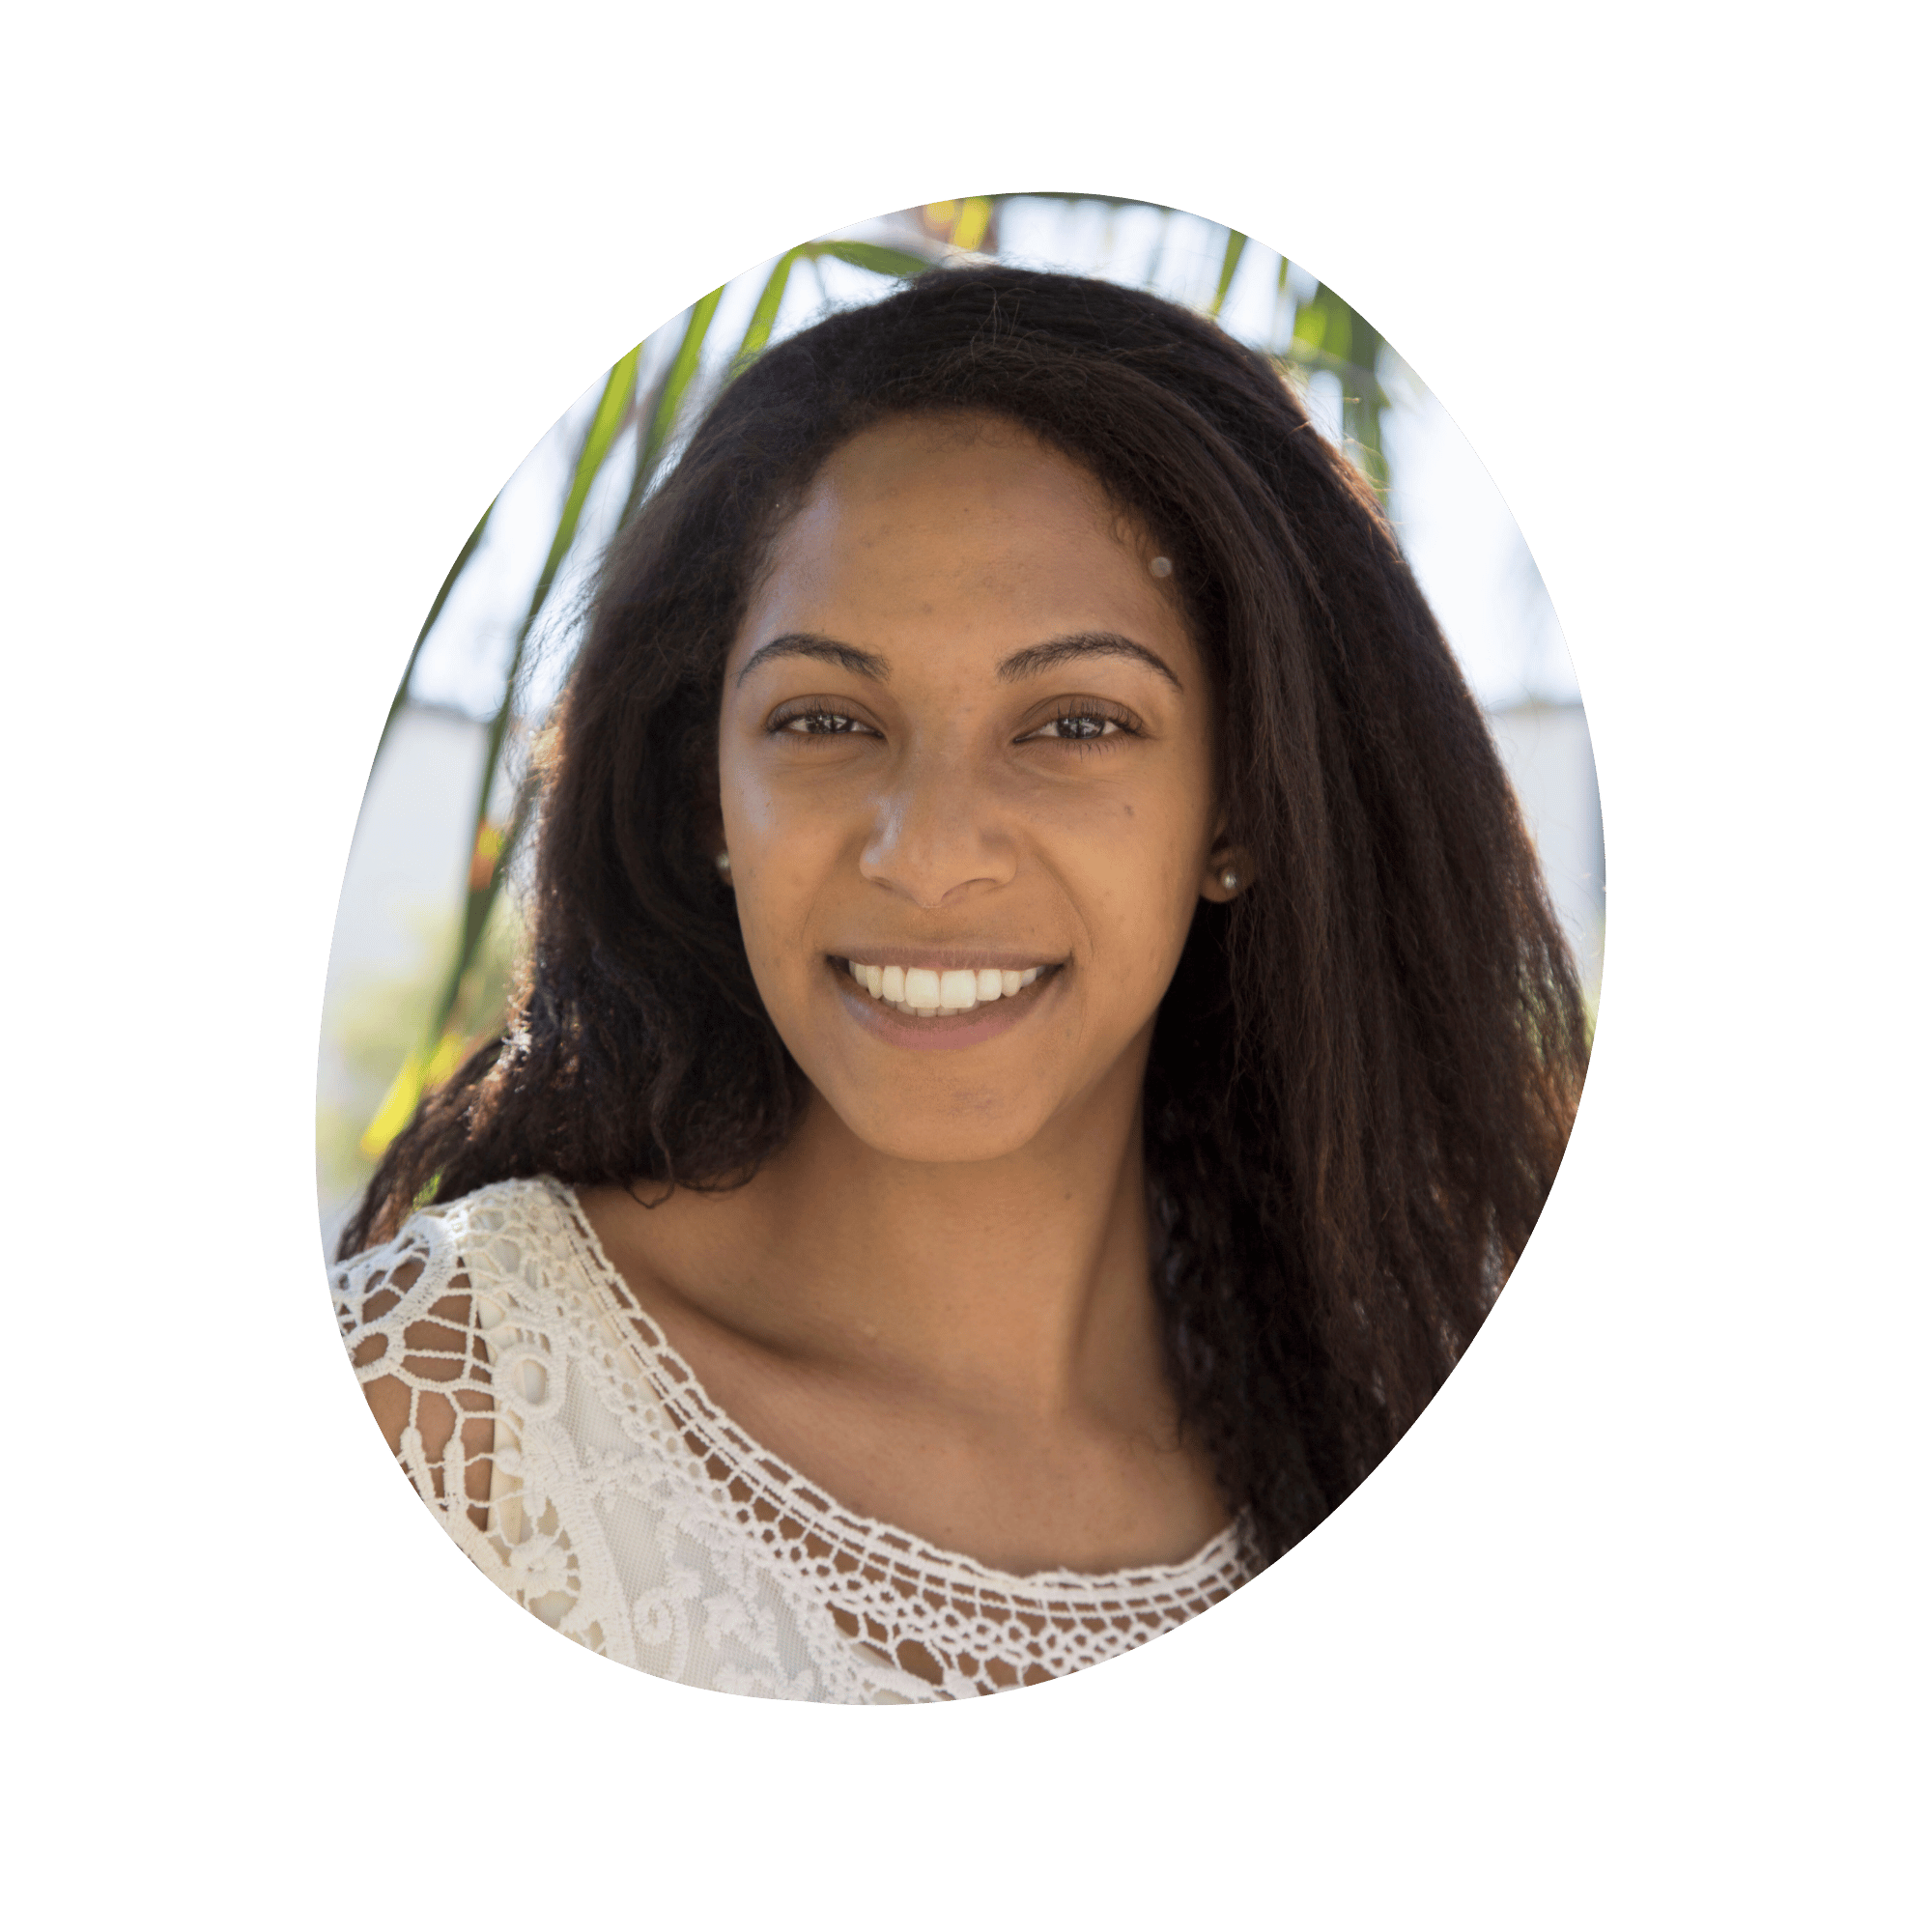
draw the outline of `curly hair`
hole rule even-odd
[[[1252,885],[1229,905],[1201,904],[1155,1025],[1143,1107],[1154,1288],[1178,1407],[1262,1563],[1290,1548],[1362,1480],[1431,1400],[1484,1318],[1538,1217],[1565,1147],[1588,1056],[1578,980],[1491,734],[1373,495],[1273,366],[1205,320],[1151,295],[1096,280],[993,266],[933,270],[879,303],[834,314],[767,352],[724,387],[678,461],[607,552],[579,659],[537,768],[531,941],[506,1039],[477,1051],[389,1147],[341,1241],[345,1257],[393,1232],[413,1208],[511,1177],[721,1189],[742,1184],[788,1137],[807,1089],[755,992],[732,900],[711,863],[723,668],[769,545],[832,450],[895,413],[973,411],[1013,420],[1085,468],[1159,542],[1218,690],[1221,781],[1231,835],[1253,855]]]

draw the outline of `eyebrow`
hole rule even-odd
[[[1166,663],[1150,649],[1119,634],[1108,632],[1088,632],[1068,635],[1021,649],[1004,659],[995,675],[1003,682],[1013,682],[1044,672],[1069,661],[1088,656],[1113,656],[1133,659],[1151,668],[1179,691],[1182,687],[1179,678]]]
[[[733,685],[740,688],[753,671],[771,659],[792,656],[810,658],[833,664],[852,673],[882,683],[889,681],[889,667],[884,657],[810,634],[785,634],[762,645],[748,659]]]
[[[1006,657],[997,668],[996,676],[1001,682],[1015,682],[1043,673],[1072,660],[1092,656],[1125,657],[1148,666],[1179,691],[1183,689],[1178,676],[1155,652],[1112,631],[1070,634],[1023,648]],[[754,669],[771,660],[783,657],[803,657],[830,663],[853,674],[881,683],[889,682],[890,666],[884,657],[812,634],[793,633],[775,638],[752,654],[739,673],[734,686],[741,686]]]

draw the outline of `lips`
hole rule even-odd
[[[847,972],[870,996],[905,1013],[923,1018],[955,1015],[1016,994],[1036,982],[1043,969],[1039,966],[1024,967],[876,964],[853,958],[844,962]]]
[[[990,954],[951,954],[940,959],[902,951],[889,962],[833,955],[827,963],[869,1028],[902,1044],[968,1044],[1003,1033],[1028,1010],[1059,977],[1062,964]]]

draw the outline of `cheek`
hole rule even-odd
[[[777,807],[768,785],[762,782],[754,762],[721,750],[719,765],[719,796],[725,838],[736,867],[741,850],[749,862],[767,840],[777,817]]]
[[[755,752],[736,747],[721,751],[719,769],[720,808],[735,868],[740,845],[754,864],[791,865],[799,857],[838,848],[849,841],[856,800],[854,775],[849,763],[810,758],[796,760],[761,744]]]
[[[724,842],[732,861],[732,884],[748,957],[761,992],[776,1016],[800,996],[806,975],[817,962],[802,944],[828,883],[837,876],[848,838],[844,816],[764,781],[749,761],[740,764],[722,758],[720,797]]]
[[[1122,807],[1067,842],[1067,857],[1077,861],[1085,917],[1096,965],[1103,968],[1109,1000],[1141,1007],[1160,997],[1184,944],[1198,898],[1198,874],[1208,828],[1194,826],[1187,800],[1143,799]]]

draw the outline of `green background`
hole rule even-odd
[[[1741,21],[1711,8],[1347,10],[786,11],[469,9],[81,13],[14,29],[8,90],[12,892],[10,1361],[11,1891],[34,1922],[749,1922],[1141,1924],[1262,1913],[1311,1924],[1889,1924],[1903,1918],[1908,1820],[1921,1818],[1918,1441],[1919,1260],[1885,1225],[1917,1178],[1898,1011],[1921,1009],[1904,831],[1919,615],[1883,573],[1910,552],[1902,485],[1918,464],[1908,226],[1890,213],[1907,53],[1857,11]],[[559,1642],[469,1572],[393,1474],[334,1343],[316,1239],[310,1132],[318,1013],[341,867],[393,682],[443,570],[503,475],[618,353],[722,278],[837,223],[948,195],[1032,187],[1140,196],[1225,219],[1325,277],[1400,349],[1473,440],[1528,537],[1568,634],[1596,739],[1612,892],[1602,1027],[1576,1140],[1529,1256],[1450,1387],[1344,1513],[1228,1605],[1131,1659],[1023,1696],[895,1713],[756,1705],[643,1680]]]

